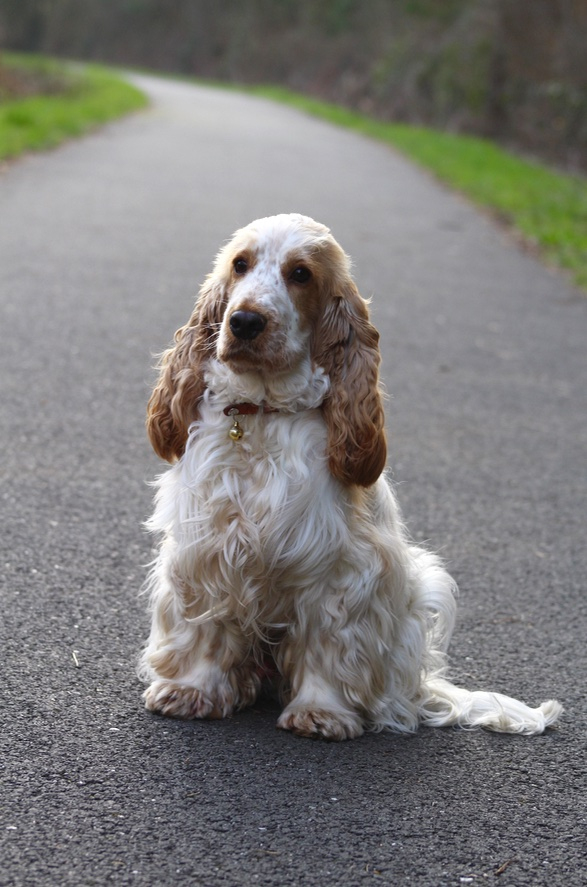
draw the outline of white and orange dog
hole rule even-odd
[[[141,677],[150,683],[145,695],[147,709],[177,718],[223,718],[256,701],[269,660],[284,703],[277,726],[304,736],[341,740],[359,736],[364,729],[414,731],[419,724],[477,726],[505,732],[538,734],[558,718],[562,706],[551,700],[534,709],[505,695],[460,689],[446,679],[446,652],[455,619],[454,583],[434,555],[408,542],[393,492],[384,475],[386,445],[379,368],[378,336],[350,274],[350,262],[327,228],[302,215],[280,215],[256,221],[239,231],[218,256],[213,271],[204,284],[189,322],[176,333],[175,345],[162,356],[159,380],[149,402],[148,429],[153,448],[173,466],[157,480],[156,510],[148,525],[163,538],[150,578],[152,629],[142,660]]]

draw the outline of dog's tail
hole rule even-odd
[[[453,725],[468,728],[481,727],[498,732],[515,733],[526,735],[539,734],[556,722],[563,710],[561,705],[555,700],[546,701],[535,709],[518,700],[501,694],[482,691],[470,691],[456,686],[443,677],[426,678],[422,686],[422,699],[419,707],[421,723],[433,727]]]
[[[446,677],[447,665],[446,652],[454,624],[456,586],[435,556],[416,548],[411,551],[415,556],[417,578],[414,584],[418,611],[427,611],[427,647],[417,703],[419,723],[433,727],[456,726],[467,728],[482,727],[493,731],[526,735],[539,734],[556,722],[564,708],[555,700],[546,701],[535,709],[518,700],[498,693],[466,690],[451,683]]]

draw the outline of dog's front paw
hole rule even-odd
[[[317,708],[300,708],[288,706],[280,716],[277,723],[278,728],[291,731],[300,736],[311,738],[321,738],[332,741],[340,741],[358,737],[364,732],[360,718],[352,712],[333,712]]]
[[[218,719],[229,716],[232,712],[232,707],[227,700],[213,699],[197,688],[182,685],[172,682],[159,680],[152,683],[143,695],[146,708],[150,711],[169,717],[184,719]]]

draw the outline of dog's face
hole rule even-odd
[[[262,219],[238,231],[233,239],[219,254],[212,277],[222,281],[225,294],[225,308],[216,346],[216,357],[237,373],[254,371],[266,374],[287,372],[308,356],[319,320],[324,311],[332,287],[325,285],[333,279],[334,269],[346,264],[346,258],[325,227],[305,217],[288,215]]]
[[[175,345],[162,355],[160,377],[149,402],[147,425],[153,446],[162,457],[171,461],[182,456],[190,424],[198,418],[200,401],[206,388],[206,368],[213,357],[223,363],[235,374],[258,374],[266,387],[275,375],[285,376],[310,367],[322,369],[330,388],[322,404],[322,414],[327,427],[329,464],[332,474],[344,483],[368,486],[376,481],[385,465],[386,451],[383,410],[378,373],[380,358],[377,331],[369,320],[367,303],[362,299],[350,274],[350,261],[326,227],[303,215],[284,214],[258,220],[239,230],[218,255],[212,273],[206,278],[189,322],[176,333]]]

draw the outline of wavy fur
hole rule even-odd
[[[190,319],[162,359],[159,380],[149,403],[148,428],[156,452],[174,464],[157,481],[156,507],[148,527],[162,538],[159,553],[149,579],[152,615],[151,634],[142,658],[141,677],[150,684],[144,695],[148,710],[183,718],[221,718],[253,703],[268,675],[277,683],[284,706],[277,726],[303,735],[338,740],[359,736],[364,729],[414,731],[419,724],[477,726],[506,732],[539,733],[556,720],[562,708],[552,700],[535,709],[506,696],[457,688],[447,678],[447,650],[455,619],[455,584],[436,556],[410,543],[402,524],[394,492],[383,473],[386,454],[377,333],[350,274],[348,259],[325,227],[303,216],[290,215],[258,220],[240,231],[219,254]],[[232,441],[226,406],[243,403],[265,407],[237,417],[243,437]],[[234,331],[253,316],[254,334]]]
[[[353,483],[368,487],[376,481],[385,467],[387,454],[382,396],[379,380],[380,355],[378,346],[379,333],[369,320],[367,306],[352,280],[347,279],[329,301],[323,315],[314,359],[329,375],[331,386],[330,394],[324,403],[323,412],[328,429],[329,467],[334,476],[346,484]]]
[[[218,330],[223,317],[225,301],[225,290],[222,282],[209,278],[203,286],[190,320],[176,332],[174,346],[163,352],[158,366],[159,378],[148,403],[147,414],[147,432],[155,452],[166,461],[173,462],[183,454],[190,424],[197,419],[199,402],[205,390],[204,369],[213,353]]]

